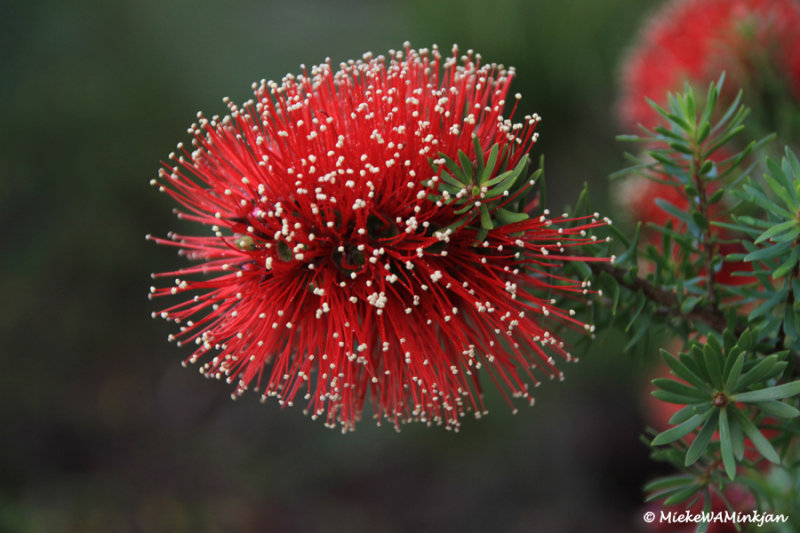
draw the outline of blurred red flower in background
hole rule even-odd
[[[593,329],[554,304],[553,293],[581,299],[590,291],[588,284],[564,278],[559,271],[565,259],[595,260],[572,255],[571,248],[592,242],[586,231],[606,222],[598,219],[550,219],[547,212],[534,218],[504,210],[529,192],[532,182],[493,197],[488,187],[466,186],[455,195],[462,204],[451,203],[438,184],[455,178],[445,172],[444,160],[485,164],[493,180],[520,163],[536,139],[536,114],[517,124],[502,115],[514,71],[495,64],[482,65],[478,54],[444,59],[434,50],[407,51],[343,63],[336,72],[329,62],[282,81],[254,84],[255,98],[240,107],[228,102],[229,116],[199,119],[191,128],[193,152],[182,145],[153,183],[183,206],[178,216],[210,227],[212,236],[171,236],[154,241],[175,246],[200,264],[153,276],[176,278],[174,287],[151,288],[152,296],[182,295],[183,301],[156,314],[181,325],[173,340],[198,345],[187,363],[201,362],[201,373],[236,384],[234,397],[251,388],[291,406],[299,394],[312,418],[324,417],[329,424],[352,430],[370,396],[377,417],[394,423],[421,421],[456,428],[465,412],[485,413],[478,374],[483,367],[504,394],[534,402],[527,389],[541,377],[562,376],[554,358],[573,359],[553,328],[563,325],[586,332]],[[485,233],[486,218],[503,221]],[[206,276],[194,281],[184,278],[198,273]]]
[[[725,84],[730,96],[743,87],[747,95],[756,98],[756,93],[781,94],[797,103],[800,99],[800,3],[795,0],[678,0],[669,3],[655,12],[643,28],[623,65],[621,98],[617,106],[621,121],[628,128],[635,128],[638,123],[652,128],[659,118],[644,98],[649,98],[664,107],[667,93],[681,90],[686,81],[703,89],[725,71],[729,79]]]

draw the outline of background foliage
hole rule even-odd
[[[489,391],[490,417],[466,421],[460,435],[411,425],[400,434],[365,423],[347,438],[301,416],[298,408],[281,411],[276,404],[259,405],[256,394],[231,403],[227,386],[180,368],[186,353],[165,342],[170,326],[150,319],[149,272],[182,263],[173,251],[147,244],[143,236],[181,229],[169,201],[147,184],[200,108],[208,114],[224,112],[223,95],[240,102],[249,96],[251,81],[276,78],[331,57],[335,63],[370,50],[379,53],[411,40],[412,45],[474,48],[487,60],[516,66],[518,77],[511,89],[522,93],[521,112],[541,114],[540,140],[532,156],[547,155],[548,203],[557,210],[575,198],[585,180],[592,183],[592,209],[609,213],[606,176],[623,164],[612,113],[617,63],[641,18],[655,2],[636,0],[553,2],[450,0],[438,1],[189,1],[11,0],[0,5],[0,215],[4,226],[0,283],[0,362],[0,531],[132,532],[293,531],[401,531],[639,531],[642,484],[658,469],[639,440],[648,368],[622,351],[618,334],[592,345],[562,383],[547,383],[539,390],[536,407],[513,416],[499,395]]]

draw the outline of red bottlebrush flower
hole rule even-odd
[[[657,11],[644,26],[622,69],[622,97],[618,106],[621,122],[629,129],[641,124],[652,128],[659,118],[644,98],[650,98],[660,105],[665,105],[667,92],[681,90],[685,81],[705,89],[709,82],[716,80],[723,71],[727,72],[729,95],[744,87],[747,93],[760,92],[775,100],[775,94],[782,94],[797,105],[800,100],[800,33],[796,30],[800,22],[800,4],[795,0],[675,0]]]
[[[341,64],[336,72],[329,62],[282,81],[254,84],[255,98],[240,107],[228,101],[229,116],[199,119],[191,128],[193,152],[182,145],[153,183],[184,206],[178,217],[210,226],[212,236],[170,236],[155,242],[173,245],[200,264],[155,276],[177,278],[173,287],[151,289],[152,296],[182,295],[185,300],[157,314],[182,325],[173,339],[198,346],[186,362],[201,363],[200,373],[236,384],[234,398],[251,388],[288,406],[300,395],[311,415],[352,430],[370,396],[377,417],[395,424],[415,420],[456,428],[466,411],[484,412],[478,373],[483,367],[504,394],[532,400],[527,387],[539,384],[536,375],[561,376],[555,358],[572,359],[561,339],[550,329],[558,324],[591,331],[570,312],[556,307],[551,293],[580,298],[589,292],[588,284],[564,278],[558,271],[564,260],[593,258],[570,256],[573,248],[593,241],[585,231],[608,221],[527,216],[525,197],[532,183],[524,169],[538,119],[535,114],[516,124],[502,114],[514,72],[497,65],[481,65],[477,54],[443,60],[434,46],[433,51],[405,51]],[[206,276],[196,282],[184,278],[198,273]]]

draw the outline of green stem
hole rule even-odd
[[[692,139],[692,149],[693,153],[692,168],[692,179],[696,187],[698,203],[697,208],[702,219],[706,221],[706,225],[703,229],[701,249],[704,254],[704,260],[707,279],[707,298],[711,305],[716,308],[718,303],[718,299],[715,288],[715,280],[712,267],[714,255],[713,242],[713,237],[711,230],[706,182],[700,171],[703,162],[701,146],[696,141],[696,139]]]
[[[626,279],[627,270],[603,262],[591,262],[590,267],[595,273],[604,272],[611,276],[619,285],[635,293],[642,292],[645,297],[659,305],[662,312],[670,316],[679,317],[691,322],[700,322],[712,328],[721,333],[727,328],[727,321],[723,312],[715,304],[708,304],[696,307],[687,313],[683,313],[680,308],[680,303],[677,296],[674,292],[660,288],[644,278],[635,277],[631,280]],[[742,331],[737,331],[737,335],[744,331],[744,327],[740,327]]]

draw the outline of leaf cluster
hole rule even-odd
[[[477,138],[473,136],[474,160],[460,149],[457,154],[457,160],[439,152],[439,159],[431,161],[432,168],[438,173],[438,182],[435,187],[432,179],[427,184],[436,190],[427,196],[430,201],[452,206],[458,219],[444,230],[465,226],[470,227],[477,223],[475,227],[478,231],[476,242],[481,242],[490,230],[504,225],[528,220],[529,216],[525,211],[525,189],[536,181],[542,173],[542,169],[531,172],[528,153],[520,157],[513,168],[509,168],[512,154],[511,148],[506,145],[494,144],[486,154]]]
[[[763,457],[777,465],[780,461],[779,455],[768,439],[760,432],[753,420],[794,418],[800,414],[797,408],[780,400],[800,394],[800,381],[764,386],[765,383],[773,383],[785,372],[787,350],[761,357],[755,355],[754,336],[748,328],[736,341],[728,330],[724,336],[725,345],[721,345],[716,336],[711,336],[705,344],[693,342],[688,351],[675,357],[663,350],[662,355],[675,379],[657,378],[652,381],[657,388],[651,394],[662,401],[685,405],[670,418],[672,427],[657,435],[651,443],[652,447],[671,443],[695,431],[696,435],[686,452],[683,467],[691,466],[707,451],[715,432],[719,432],[719,452],[725,472],[730,479],[735,479],[737,462],[744,460],[744,436],[748,438]]]
[[[788,146],[780,164],[771,159],[766,160],[766,170],[761,179],[748,178],[744,180],[741,187],[732,192],[744,212],[759,212],[758,217],[747,214],[732,216],[732,222],[719,225],[747,236],[743,241],[744,251],[732,257],[751,265],[752,275],[757,278],[758,284],[734,290],[740,302],[753,306],[747,317],[748,323],[757,324],[765,336],[776,338],[785,346],[796,344],[800,338],[800,233],[800,162]]]

